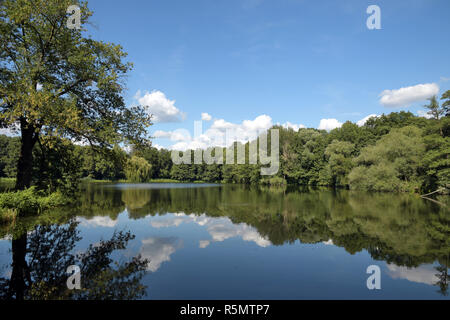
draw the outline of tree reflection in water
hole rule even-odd
[[[277,189],[250,188],[241,186],[162,188],[157,185],[96,185],[90,184],[79,198],[79,205],[69,213],[86,220],[102,218],[108,221],[117,221],[119,214],[126,214],[129,220],[139,220],[154,216],[162,217],[166,214],[179,213],[191,217],[206,217],[211,220],[225,218],[234,226],[241,224],[251,227],[264,241],[275,247],[298,241],[304,244],[331,243],[346,250],[351,255],[366,250],[373,259],[397,266],[402,278],[409,279],[419,272],[421,267],[435,265],[435,270],[427,270],[427,284],[434,284],[441,295],[448,295],[450,244],[450,213],[447,208],[413,195],[379,193],[373,194],[340,190],[295,188]],[[118,232],[110,241],[89,248],[83,256],[69,254],[79,239],[76,231],[76,224],[72,222],[65,226],[39,226],[29,236],[13,237],[13,258],[14,264],[11,279],[0,284],[2,297],[15,298],[72,298],[77,299],[100,298],[140,298],[145,290],[138,283],[145,267],[138,258],[125,265],[112,269],[110,255],[115,250],[124,248],[131,235]],[[79,292],[67,290],[65,284],[67,278],[66,269],[71,263],[82,266],[82,284],[85,289]],[[61,222],[57,214],[51,214],[51,221]],[[448,204],[449,196],[437,199]],[[0,228],[0,237],[10,233]],[[159,261],[153,259],[154,265]]]
[[[215,217],[227,217],[235,224],[244,223],[255,228],[261,237],[269,240],[272,245],[282,245],[298,241],[312,244],[330,241],[335,245],[343,248],[350,254],[367,250],[373,259],[397,265],[411,270],[425,264],[437,264],[434,284],[440,288],[439,294],[448,295],[450,243],[450,213],[447,208],[409,194],[367,193],[341,190],[298,188],[251,188],[243,186],[226,186],[209,188],[127,188],[94,188],[87,193],[90,197],[86,206],[92,208],[94,203],[101,203],[104,211],[106,198],[110,200],[110,205],[118,210],[126,208],[130,219],[140,219],[150,215],[182,212],[187,215]],[[448,195],[438,201],[448,203]],[[97,202],[89,202],[95,194]]]
[[[448,256],[445,264],[441,264],[437,267],[435,268],[438,273],[434,276],[436,276],[438,280],[434,285],[439,286],[439,290],[437,292],[442,295],[444,296],[448,296],[448,287],[450,279],[450,275],[448,273],[449,264],[448,261]]]
[[[36,299],[40,300],[49,299],[125,299],[129,300],[144,297],[147,288],[140,283],[149,261],[138,256],[132,258],[129,262],[121,263],[113,262],[111,255],[117,250],[125,249],[129,241],[135,238],[130,232],[115,232],[110,240],[102,240],[95,244],[91,244],[85,251],[73,253],[76,243],[81,240],[77,228],[78,222],[71,220],[66,225],[39,225],[30,233],[24,232],[12,239],[12,271],[10,279],[0,278],[0,299]],[[78,265],[81,270],[81,290],[68,290],[66,283],[69,276],[66,272],[69,265]]]

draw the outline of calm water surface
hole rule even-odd
[[[67,294],[65,273],[68,265],[80,265],[82,286],[89,289],[75,298],[178,299],[448,299],[448,273],[450,250],[450,213],[442,206],[410,195],[370,194],[345,191],[286,189],[268,189],[200,184],[93,184],[86,186],[78,206],[36,218],[21,219],[12,226],[3,226],[0,230],[0,283],[5,297],[13,279],[20,279],[20,273],[12,269],[13,255],[17,261],[26,262],[24,297],[44,298]],[[381,270],[381,290],[368,290],[366,269],[371,265],[377,265]],[[143,265],[129,262],[139,256],[150,261]],[[116,235],[123,230],[122,239]],[[131,238],[125,239],[128,230]]]

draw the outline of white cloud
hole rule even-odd
[[[432,115],[428,114],[428,111],[423,110],[419,110],[418,109],[417,114],[419,117],[423,117],[429,119],[433,117]]]
[[[154,272],[158,270],[163,262],[170,261],[170,257],[176,250],[182,246],[182,242],[180,239],[172,237],[168,238],[164,238],[150,237],[142,240],[142,246],[140,250],[140,253],[142,257],[150,261],[147,266],[147,270]]]
[[[156,131],[153,135],[153,137],[163,139],[170,139],[172,133],[171,131],[167,131],[160,130]]]
[[[175,142],[178,141],[188,141],[190,140],[190,136],[189,132],[182,129],[177,129],[179,130],[171,131],[167,131],[159,130],[157,131],[152,135],[156,138],[163,139],[168,139]]]
[[[233,123],[220,119],[214,120],[209,129],[195,137],[191,137],[189,131],[182,129],[175,130],[179,135],[174,137],[173,132],[163,132],[157,134],[161,137],[167,137],[176,143],[170,147],[170,149],[184,151],[190,149],[194,150],[199,148],[204,149],[217,146],[222,147],[228,147],[235,141],[243,143],[256,139],[258,135],[268,130],[273,125],[271,117],[265,115],[261,115],[252,120],[245,120],[240,124]]]
[[[199,243],[199,248],[206,248],[210,243],[210,241],[208,240],[200,240]]]
[[[177,227],[183,223],[184,221],[184,219],[180,217],[179,218],[167,219],[160,219],[151,221],[151,223],[152,227],[157,228]]]
[[[108,216],[97,216],[91,219],[79,218],[80,223],[82,226],[89,227],[105,227],[112,228],[116,226],[118,221],[117,220],[113,220]]]
[[[159,150],[164,149],[164,147],[158,144],[156,144],[152,143],[152,147],[153,147]]]
[[[434,95],[437,95],[439,91],[439,86],[435,83],[430,83],[428,84],[420,84],[413,86],[392,90],[384,90],[380,95],[380,102],[383,106],[388,107],[397,107],[408,106],[413,103],[423,101],[429,98]]]
[[[244,120],[242,125],[244,129],[249,130],[255,131],[256,130],[266,130],[272,126],[272,120],[270,116],[264,115],[260,115],[262,116],[259,116],[253,120]]]
[[[343,125],[336,119],[321,119],[318,128],[320,130],[324,130],[329,131],[333,129],[341,127]]]
[[[239,237],[246,241],[253,242],[259,246],[264,247],[270,246],[271,242],[266,237],[262,237],[255,228],[243,223],[235,224],[227,217],[214,218],[208,217],[204,214],[199,216],[193,214],[189,215],[182,213],[177,213],[175,215],[157,219],[151,222],[151,225],[158,228],[178,226],[182,223],[194,223],[205,228],[211,236],[213,242],[221,242],[234,237]],[[211,240],[202,240],[198,243],[200,248],[204,248],[210,244]]]
[[[255,228],[251,227],[244,223],[241,223],[237,225],[233,224],[228,218],[226,219],[218,219],[213,223],[212,223],[206,228],[212,237],[213,241],[217,242],[221,242],[227,239],[234,237],[241,237],[244,241],[248,241],[256,243],[259,247],[266,247],[271,245],[271,242],[267,238],[263,237],[259,234]]]
[[[301,128],[307,128],[302,124],[294,124],[288,121],[281,126],[287,129],[290,128],[291,128],[295,131],[297,131]]]
[[[357,122],[356,124],[361,127],[362,126],[371,118],[376,117],[377,117],[379,116],[375,114],[371,114],[362,119],[358,121]]]
[[[201,119],[204,121],[210,121],[212,120],[212,116],[207,113],[201,113]]]
[[[432,265],[424,266],[420,266],[416,268],[410,268],[397,266],[393,264],[388,264],[387,266],[389,271],[388,273],[392,278],[397,279],[405,279],[412,282],[421,283],[432,285],[436,283],[439,280],[436,276],[436,271]]]
[[[175,100],[171,100],[167,98],[163,92],[157,90],[150,92],[146,92],[142,97],[140,91],[136,92],[135,98],[141,106],[145,107],[148,113],[153,115],[153,122],[157,123],[168,122],[178,122],[184,120],[185,114],[178,109],[175,105]]]
[[[450,77],[446,77],[442,76],[440,78],[441,81],[445,82],[450,81]]]

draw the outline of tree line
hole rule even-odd
[[[33,173],[33,180],[39,187],[53,190],[62,189],[69,190],[76,186],[78,180],[85,178],[99,180],[127,180],[133,182],[147,182],[153,179],[169,179],[186,182],[199,181],[221,183],[282,185],[289,184],[342,187],[353,189],[373,191],[422,192],[450,188],[450,169],[448,156],[450,148],[449,90],[441,97],[445,100],[441,107],[434,96],[427,106],[431,118],[418,117],[410,112],[401,111],[371,118],[362,126],[349,122],[329,132],[311,128],[295,130],[278,126],[273,127],[280,131],[280,169],[275,176],[260,176],[260,164],[173,164],[170,151],[165,149],[157,149],[148,145],[135,147],[128,153],[117,145],[110,149],[98,149],[94,147],[76,145],[68,140],[56,139],[50,144],[38,144],[33,151],[34,162]],[[0,177],[15,178],[19,152],[20,138],[0,136]],[[247,156],[249,143],[245,145]]]
[[[254,184],[281,185],[289,184],[342,187],[353,189],[371,191],[421,192],[448,189],[450,185],[450,163],[448,156],[450,152],[449,121],[450,90],[441,97],[444,101],[441,107],[436,97],[431,98],[427,106],[429,118],[419,117],[409,112],[402,111],[371,118],[362,126],[349,122],[329,132],[312,128],[295,130],[278,126],[274,126],[280,131],[280,170],[275,176],[265,177],[260,175],[260,165],[213,164],[189,165],[185,164],[171,165],[170,178],[183,181],[197,181]],[[146,153],[138,155],[153,163]],[[245,147],[248,156],[248,142]],[[163,154],[168,151],[159,151]]]

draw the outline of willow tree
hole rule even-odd
[[[121,46],[94,40],[86,35],[86,26],[92,14],[85,1],[61,0],[2,0],[0,4],[0,127],[18,131],[21,136],[21,147],[17,170],[16,189],[21,190],[31,186],[33,159],[32,150],[37,142],[48,144],[58,138],[84,142],[100,148],[108,148],[123,143],[147,143],[146,127],[151,125],[151,118],[142,107],[126,107],[122,95],[124,88],[124,78],[133,65],[125,61],[126,55]],[[79,11],[71,11],[74,4]],[[73,25],[69,19],[78,19]],[[78,12],[80,16],[73,16]]]
[[[125,174],[127,179],[132,182],[147,182],[151,177],[152,166],[144,158],[136,156],[132,156],[128,161],[125,167]]]

